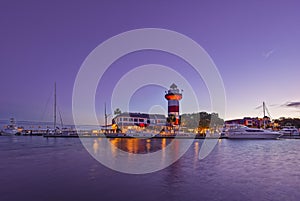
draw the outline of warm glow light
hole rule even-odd
[[[150,144],[151,140],[149,139],[147,139],[147,145],[146,143],[147,152],[149,152],[151,148],[151,142]]]
[[[168,100],[181,100],[182,99],[182,95],[180,94],[169,94],[165,95],[165,98]]]
[[[199,150],[199,143],[197,140],[194,144],[195,157],[198,159],[198,156],[199,152],[198,154]]]
[[[114,157],[116,157],[118,152],[118,145],[120,142],[120,138],[114,138],[109,141],[110,143],[111,152]]]
[[[166,138],[163,138],[162,141],[162,148],[163,150],[166,146]]]
[[[95,139],[93,145],[93,149],[95,156],[97,154],[99,147],[98,141]]]
[[[117,128],[117,124],[113,124],[112,127],[113,130],[116,130]]]
[[[135,138],[134,139],[130,139],[126,140],[127,144],[126,142],[126,147],[129,153],[138,153],[139,151],[139,144],[140,140]]]

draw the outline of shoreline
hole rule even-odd
[[[47,138],[101,138],[118,139],[122,139],[120,138],[127,139],[172,139],[229,139],[225,136],[206,136],[197,136],[193,137],[187,136],[154,136],[150,137],[144,136],[128,136],[124,135],[112,136],[106,136],[100,135],[102,136],[92,135],[49,135],[37,134],[33,134],[31,135],[10,135],[13,136],[20,136],[33,137],[37,136]],[[282,136],[277,139],[300,139],[300,136]],[[8,136],[6,135],[1,135],[0,133],[0,136]],[[232,139],[235,140],[240,140],[238,139]],[[247,140],[246,137],[245,140]]]

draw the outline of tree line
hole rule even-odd
[[[199,113],[183,114],[181,116],[181,126],[187,127],[188,128],[192,128],[207,129],[211,127],[216,127],[223,126],[224,122],[224,120],[223,119],[219,117],[218,113],[213,113],[201,112],[197,112]]]
[[[298,118],[288,118],[282,117],[278,119],[273,120],[275,121],[273,122],[276,123],[280,126],[282,127],[283,126],[294,126],[298,128],[300,128],[300,119]]]

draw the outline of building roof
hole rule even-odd
[[[115,117],[114,118],[114,119],[118,117],[131,117],[135,118],[133,117],[140,118],[155,119],[164,119],[166,118],[165,115],[159,114],[154,114],[138,113],[131,113],[125,112],[123,113],[122,113],[118,115]]]
[[[174,83],[169,87],[172,89],[177,89],[177,85]]]

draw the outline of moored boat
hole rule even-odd
[[[1,135],[8,136],[10,136],[15,135],[19,133],[18,129],[16,125],[15,119],[14,118],[10,118],[10,124],[5,127],[1,132]]]
[[[279,130],[279,133],[283,134],[283,136],[299,136],[299,130],[294,126],[283,126],[281,130]]]
[[[155,137],[156,134],[152,132],[141,131],[129,130],[124,134],[129,137],[140,138],[150,138]]]
[[[229,139],[277,139],[282,135],[281,133],[266,129],[252,128],[247,127],[247,126],[236,124],[232,125],[227,125],[227,127],[224,132],[225,137],[226,137]]]

